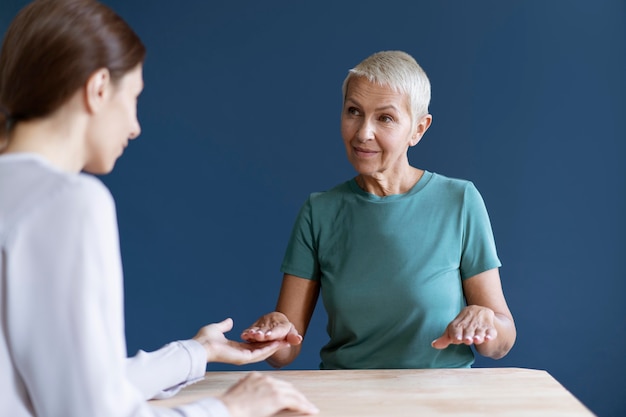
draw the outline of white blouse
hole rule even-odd
[[[170,343],[158,351],[149,353],[141,351],[133,358],[126,359],[123,310],[123,282],[116,214],[113,198],[101,181],[90,175],[61,172],[34,154],[7,154],[0,157],[0,416],[33,417],[229,416],[228,411],[220,400],[209,398],[174,409],[155,407],[145,401],[150,398],[163,398],[174,394],[183,386],[203,378],[206,368],[206,352],[198,342],[191,340]]]

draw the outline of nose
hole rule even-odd
[[[368,121],[364,119],[358,128],[357,132],[356,133],[356,137],[359,142],[363,143],[374,138],[374,131],[371,125]]]
[[[130,140],[136,139],[141,133],[141,127],[138,121],[137,120],[134,127],[131,131],[129,137]]]

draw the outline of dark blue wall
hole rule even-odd
[[[477,366],[509,366],[546,369],[599,416],[626,416],[626,309],[625,305],[626,89],[626,7],[624,1],[429,1],[204,2],[157,0],[148,2],[106,1],[135,27],[149,49],[139,113],[144,133],[121,158],[114,173],[103,178],[117,199],[126,281],[126,313],[129,352],[156,348],[172,339],[191,337],[201,325],[231,316],[235,319],[234,337],[260,314],[273,309],[280,283],[279,265],[295,214],[309,192],[323,190],[354,175],[344,156],[339,131],[340,87],[347,70],[369,54],[384,49],[402,49],[414,55],[431,77],[433,126],[409,156],[415,166],[474,181],[482,193],[490,213],[503,265],[501,272],[505,293],[517,322],[518,342],[503,361],[477,360]],[[301,357],[290,368],[317,368],[319,347],[325,342],[324,312],[317,310]],[[0,18],[1,32],[24,1],[2,0]],[[269,369],[261,364],[242,369]],[[224,364],[208,369],[235,369]]]

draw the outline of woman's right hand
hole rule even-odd
[[[271,416],[282,410],[288,410],[306,414],[316,414],[320,411],[300,392],[289,383],[285,381],[260,374],[259,372],[252,372],[230,388],[220,398],[228,409],[232,417],[266,417]]]
[[[295,327],[283,313],[274,311],[265,315],[260,318],[248,328],[241,333],[241,338],[249,342],[287,341],[291,346],[299,345],[303,339]]]

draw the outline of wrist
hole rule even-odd
[[[200,337],[195,337],[191,339],[196,342],[196,343],[202,350],[204,354],[205,359],[207,363],[212,361],[213,357],[212,348],[211,350],[210,344],[209,342]]]

